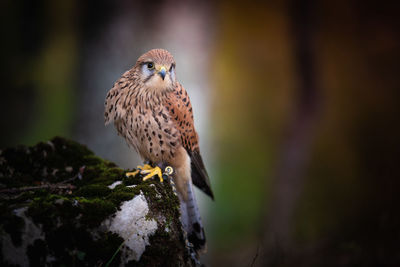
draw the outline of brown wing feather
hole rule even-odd
[[[129,92],[129,88],[127,88],[133,84],[129,80],[130,71],[126,71],[118,81],[114,84],[112,90],[111,88],[106,97],[105,104],[105,111],[104,116],[106,125],[121,118],[126,112],[126,100]]]
[[[192,178],[193,184],[195,185],[208,195],[214,200],[214,196],[211,187],[208,174],[206,170],[199,150],[195,151],[190,151],[188,152],[190,156],[191,160]]]
[[[166,103],[164,103],[171,117],[180,133],[182,145],[186,150],[191,158],[192,180],[194,184],[213,199],[214,199],[210,184],[209,177],[205,168],[199,149],[197,132],[195,132],[192,108],[189,97],[185,89],[178,83],[174,92],[169,93]]]

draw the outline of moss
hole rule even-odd
[[[131,266],[177,266],[177,262],[188,264],[189,255],[187,255],[183,240],[181,234],[181,224],[179,220],[180,212],[178,199],[174,194],[168,181],[161,183],[158,181],[147,181],[134,188],[138,190],[141,190],[149,201],[150,211],[148,215],[149,219],[157,217],[158,214],[162,214],[165,218],[165,222],[159,222],[159,227],[154,235],[150,237],[149,241],[151,245],[144,252],[139,263],[133,262],[127,265]]]
[[[83,186],[78,190],[76,191],[75,195],[79,196],[88,197],[104,197],[110,194],[111,190],[106,186],[101,184],[94,184],[90,185]]]
[[[117,209],[114,203],[110,201],[96,198],[89,200],[83,200],[79,203],[82,205],[82,213],[83,215],[81,221],[83,223],[90,227],[94,227],[99,226],[101,222],[105,220],[107,217],[116,212]]]
[[[124,240],[116,234],[100,231],[102,222],[117,211],[123,202],[131,199],[142,192],[148,201],[150,211],[147,219],[156,219],[159,227],[155,234],[150,237],[150,245],[142,256],[140,262],[131,262],[130,265],[139,266],[159,265],[168,266],[182,265],[186,256],[181,236],[181,225],[179,219],[179,201],[171,189],[169,183],[150,180],[143,182],[141,176],[125,178],[125,171],[119,168],[113,163],[97,157],[87,148],[73,141],[57,137],[50,141],[41,143],[33,147],[20,147],[5,149],[0,154],[0,189],[34,186],[39,187],[44,184],[55,184],[70,185],[72,189],[40,188],[15,194],[0,192],[0,229],[11,236],[14,245],[21,245],[21,232],[24,226],[24,220],[12,212],[19,207],[28,207],[26,215],[45,232],[45,240],[37,240],[28,246],[26,253],[32,266],[45,265],[49,257],[54,259],[51,265],[60,266],[83,266],[103,265],[109,261]],[[120,265],[120,251],[113,260],[111,265]],[[112,190],[107,187],[115,181],[123,182]],[[164,216],[166,221],[159,221],[160,215]],[[1,255],[0,264],[6,266]]]
[[[131,188],[128,188],[123,185],[120,185],[114,189],[112,193],[110,193],[107,197],[108,200],[113,202],[116,205],[124,201],[127,201],[131,199],[136,195],[137,195],[137,191]]]

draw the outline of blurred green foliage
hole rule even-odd
[[[212,75],[215,82],[214,103],[214,115],[212,119],[215,123],[214,133],[215,137],[215,144],[219,149],[217,196],[215,204],[211,207],[214,212],[215,230],[216,243],[223,248],[227,249],[234,244],[244,242],[254,243],[263,222],[262,208],[268,204],[266,195],[270,194],[271,174],[275,159],[274,155],[277,151],[286,122],[293,96],[291,85],[293,73],[290,57],[289,35],[279,34],[287,26],[286,16],[279,6],[271,9],[260,8],[256,6],[221,5],[220,16],[218,23],[220,35],[217,40],[215,64]]]
[[[293,211],[293,221],[289,222],[288,233],[295,245],[295,253],[285,256],[286,260],[292,256],[301,262],[313,262],[319,264],[338,262],[350,264],[378,262],[389,263],[398,262],[392,237],[388,234],[399,225],[400,217],[394,210],[394,203],[399,202],[398,171],[396,165],[396,152],[400,147],[399,139],[400,127],[395,121],[399,114],[396,102],[400,98],[398,68],[400,41],[398,30],[399,23],[390,7],[355,1],[326,1],[322,3],[307,1],[312,5],[316,23],[312,42],[317,76],[313,77],[318,86],[316,118],[309,134],[312,139],[305,165],[297,175],[302,177],[301,194]],[[270,218],[278,214],[268,213],[275,186],[275,179],[280,167],[280,159],[285,149],[285,139],[292,134],[287,132],[296,114],[295,105],[300,95],[296,90],[300,81],[295,65],[295,43],[289,10],[294,2],[274,2],[267,4],[259,2],[249,5],[235,4],[224,2],[219,5],[217,25],[219,30],[212,72],[215,86],[214,99],[215,144],[219,149],[218,174],[216,202],[212,207],[213,237],[217,246],[214,263],[241,266],[248,263],[256,255],[257,247],[264,245],[261,237]],[[400,234],[397,229],[393,234]]]

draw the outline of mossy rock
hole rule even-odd
[[[32,147],[22,146],[0,150],[0,266],[107,266],[183,266],[192,265],[184,241],[179,218],[179,201],[168,182],[161,183],[151,179],[143,182],[140,176],[125,178],[125,171],[119,168],[113,163],[95,156],[91,151],[81,144],[58,137]]]

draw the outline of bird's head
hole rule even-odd
[[[146,90],[155,91],[157,92],[173,90],[175,86],[176,79],[175,74],[175,62],[173,56],[167,51],[163,49],[153,49],[142,55],[138,60],[135,66],[137,76],[143,84]]]

